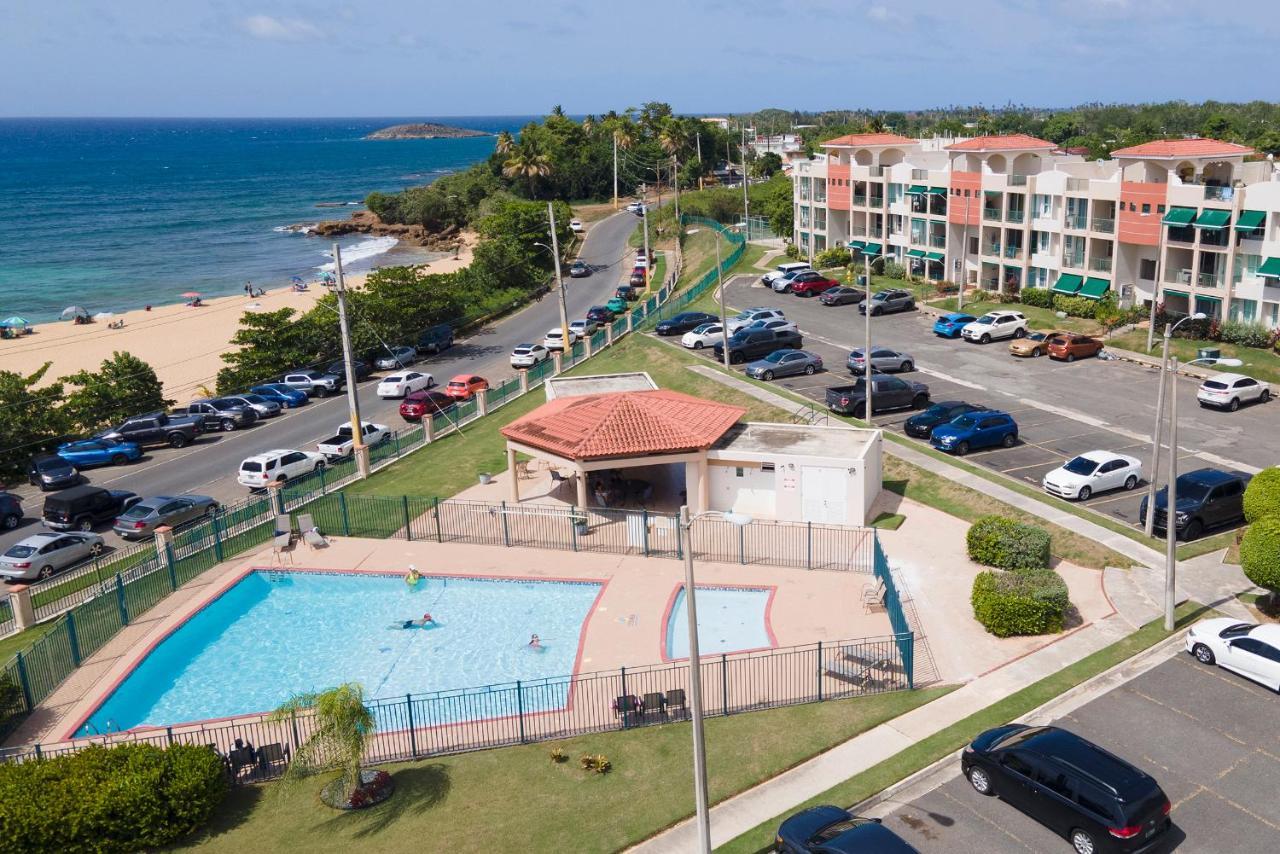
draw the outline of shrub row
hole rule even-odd
[[[980,518],[969,528],[966,539],[968,555],[975,562],[1000,569],[1013,570],[1047,569],[1050,564],[1051,536],[1044,529],[995,515],[988,515]]]
[[[1244,494],[1244,515],[1250,525],[1240,542],[1239,554],[1242,569],[1249,581],[1271,592],[1273,602],[1280,596],[1280,467],[1268,467],[1252,478]]]
[[[1069,602],[1067,586],[1057,573],[1049,569],[1011,571],[984,571],[976,577],[972,588],[971,601],[975,617],[989,632],[998,637],[1054,633],[1062,631]]]

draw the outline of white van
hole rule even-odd
[[[771,287],[775,279],[779,278],[789,273],[805,271],[810,269],[810,265],[806,262],[789,262],[778,265],[774,270],[764,274],[762,277],[762,283],[767,286]]]

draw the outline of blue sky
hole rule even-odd
[[[1270,71],[1280,27],[1273,0],[1246,0],[1224,5],[1186,0],[840,0],[807,3],[784,0],[649,0],[643,3],[576,0],[449,2],[414,0],[275,2],[271,0],[1,0],[0,116],[375,116],[524,114],[544,112],[557,102],[573,114],[619,109],[648,100],[667,100],[680,112],[717,112],[762,108],[909,108],[963,103],[1065,105],[1091,101],[1246,100],[1276,97]]]

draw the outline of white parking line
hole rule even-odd
[[[985,387],[976,383],[954,377],[932,369],[917,366],[917,370],[921,373],[941,379],[958,385],[976,390],[987,391]]]

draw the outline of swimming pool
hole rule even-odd
[[[82,733],[167,725],[271,711],[295,692],[321,690],[349,681],[362,684],[368,698],[384,698],[567,675],[575,670],[581,632],[603,585],[599,583],[426,576],[411,589],[400,575],[253,571],[165,637],[90,716]],[[564,705],[567,683],[560,689],[539,692],[539,701],[545,709]],[[421,618],[428,611],[438,624],[430,628],[402,628],[404,620]],[[539,634],[543,648],[535,651],[527,646],[532,634]]]
[[[701,655],[770,648],[776,645],[768,625],[768,611],[773,592],[772,588],[722,587],[697,585],[698,638]],[[665,656],[669,659],[688,658],[689,642],[686,589],[681,585],[669,609],[666,630]]]

